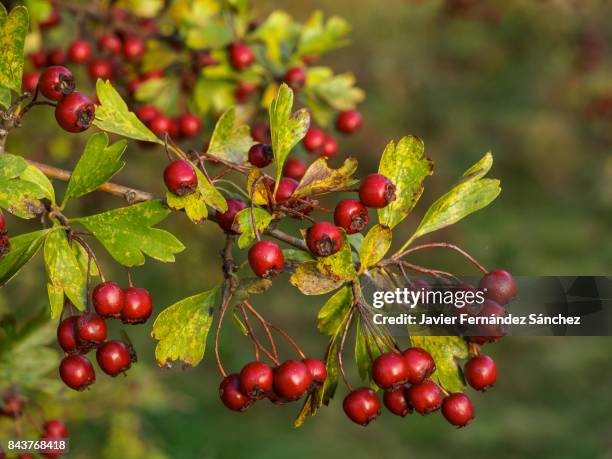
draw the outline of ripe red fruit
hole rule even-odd
[[[467,362],[464,368],[464,373],[466,380],[474,389],[484,391],[493,385],[497,379],[497,368],[495,362],[491,357],[484,355],[474,357]]]
[[[234,94],[236,101],[240,104],[246,103],[251,95],[257,90],[257,84],[251,82],[243,81],[239,81],[235,90]]]
[[[236,70],[240,71],[244,70],[252,65],[255,61],[255,56],[253,52],[250,47],[244,44],[240,43],[233,43],[229,48],[229,55],[230,61],[232,65]]]
[[[407,379],[410,384],[420,384],[435,371],[436,368],[434,360],[428,352],[423,349],[416,347],[412,347],[403,351],[402,355],[406,363],[408,372],[408,377]]]
[[[299,159],[295,158],[291,158],[286,160],[283,169],[283,175],[289,178],[296,180],[300,180],[304,175],[306,171],[307,167],[306,163]]]
[[[339,149],[338,143],[337,143],[336,139],[330,136],[326,136],[321,148],[321,156],[329,157],[333,156],[338,153]]]
[[[303,396],[308,390],[313,381],[312,376],[307,366],[302,362],[294,360],[289,360],[284,362],[278,367],[274,373],[274,388],[276,393],[287,400],[296,400]]]
[[[112,79],[113,73],[113,68],[112,64],[109,60],[102,58],[97,58],[90,62],[88,69],[89,76],[94,80],[100,79],[104,80],[108,80]]]
[[[113,340],[103,343],[98,349],[96,353],[96,357],[98,364],[102,370],[107,374],[114,377],[120,373],[127,371],[131,367],[132,357],[130,349],[124,342],[117,340]]]
[[[431,381],[424,381],[423,383],[410,386],[408,390],[408,399],[412,407],[418,412],[423,415],[426,415],[439,409],[442,403],[443,395],[442,391],[438,385]]]
[[[265,397],[267,393],[271,391],[273,386],[273,371],[270,366],[262,362],[256,361],[247,364],[242,369],[239,376],[239,383],[240,391],[252,398],[256,399],[260,399]]]
[[[124,305],[124,293],[122,288],[115,282],[104,282],[97,285],[94,289],[92,295],[92,302],[97,313],[104,318],[115,317],[120,317],[121,311]]]
[[[307,76],[305,68],[301,67],[293,67],[288,69],[284,77],[284,82],[289,86],[295,91],[302,89],[305,85]]]
[[[345,398],[343,402],[343,408],[346,415],[354,422],[363,426],[366,426],[380,415],[381,407],[380,401],[372,389],[368,388],[359,388],[350,392]]]
[[[383,208],[396,199],[395,191],[396,191],[395,185],[386,177],[380,174],[369,174],[363,181],[359,190],[359,196],[360,200],[365,206],[375,208]]]
[[[113,55],[118,54],[122,48],[122,44],[120,39],[115,35],[104,35],[99,39],[98,44],[98,49],[103,52],[105,51]]]
[[[407,390],[405,386],[401,386],[393,390],[384,392],[383,401],[385,406],[389,411],[398,416],[404,417],[412,411],[412,409],[408,402],[406,394]]]
[[[6,226],[5,218],[4,216],[0,211],[0,231],[4,231]]]
[[[308,248],[315,256],[324,257],[334,254],[342,247],[342,233],[338,227],[328,222],[316,222],[307,230],[306,241]]]
[[[43,447],[40,451],[40,455],[48,459],[53,459],[60,458],[64,452],[64,449],[61,449],[59,444],[54,443],[61,438],[45,434],[40,437],[41,446]]]
[[[363,123],[362,115],[356,110],[341,111],[336,120],[336,127],[338,131],[348,134],[354,133],[360,129]]]
[[[85,353],[91,349],[98,346],[103,343],[107,335],[107,328],[104,319],[98,315],[93,313],[83,313],[77,320],[75,326],[77,346],[80,352]]]
[[[354,199],[344,199],[337,204],[334,213],[334,221],[336,225],[344,229],[348,235],[360,232],[364,230],[368,223],[369,217],[367,208],[358,200]]]
[[[133,36],[129,36],[125,38],[123,45],[123,53],[127,60],[131,61],[135,61],[141,58],[145,51],[145,45],[143,41],[139,37]]]
[[[180,134],[184,137],[188,138],[193,137],[199,132],[202,127],[202,123],[200,118],[190,113],[185,113],[179,118],[179,122]]]
[[[226,212],[222,213],[218,211],[216,213],[216,220],[219,226],[226,232],[230,234],[239,234],[232,229],[232,228],[236,214],[241,210],[246,208],[247,206],[242,200],[230,198],[231,199],[227,199],[228,210]]]
[[[149,124],[153,119],[161,114],[159,110],[155,106],[151,105],[143,105],[136,110],[136,114],[140,121],[141,121],[145,124]]]
[[[95,382],[95,371],[90,361],[85,356],[76,354],[64,357],[60,364],[59,371],[60,377],[67,386],[80,392]]]
[[[222,402],[225,406],[231,410],[241,412],[246,410],[254,403],[253,399],[241,392],[239,386],[240,378],[238,374],[234,373],[225,377],[222,381],[219,388],[219,395]]]
[[[262,143],[271,144],[271,133],[269,124],[265,123],[257,123],[252,126],[251,131],[251,135],[255,141]]]
[[[51,28],[57,25],[61,22],[61,17],[58,10],[57,6],[53,6],[52,10],[47,17],[43,20],[39,21],[38,26],[42,29],[46,29]]]
[[[302,362],[308,369],[312,377],[312,382],[314,386],[318,386],[322,385],[325,381],[327,374],[326,366],[324,362],[318,359],[310,358],[303,358]]]
[[[371,370],[372,379],[381,389],[386,390],[394,389],[406,383],[409,375],[408,369],[405,360],[401,354],[393,352],[389,352],[380,355],[373,362]]]
[[[63,350],[67,353],[73,353],[77,351],[77,346],[76,323],[78,319],[78,316],[69,316],[63,320],[59,323],[57,331],[57,335],[58,343]]]
[[[312,127],[311,127],[306,134],[302,140],[304,148],[308,151],[312,153],[317,152],[323,145],[326,139],[326,134],[322,130]]]
[[[61,50],[52,50],[48,53],[47,58],[47,64],[53,66],[61,66],[65,64],[67,60],[67,56],[65,52]]]
[[[183,196],[188,195],[194,192],[198,184],[198,179],[195,170],[189,161],[183,160],[176,160],[167,165],[164,171],[164,181],[169,191],[179,196]]]
[[[480,317],[488,317],[490,323],[482,324],[470,327],[467,331],[476,335],[469,337],[470,341],[480,344],[483,344],[497,340],[504,336],[506,331],[506,325],[495,323],[495,317],[504,317],[506,314],[506,309],[490,299],[485,299],[477,315]]]
[[[447,421],[453,425],[460,427],[466,426],[474,417],[474,409],[471,401],[464,393],[453,393],[444,399],[442,406],[442,412]]]
[[[47,55],[45,51],[42,49],[32,53],[29,55],[30,61],[31,61],[33,66],[40,69],[41,68],[45,67],[47,64]]]
[[[43,433],[49,436],[59,438],[68,438],[69,434],[68,428],[65,423],[60,420],[54,419],[46,422],[43,427]]]
[[[172,127],[170,118],[169,118],[162,114],[160,114],[152,119],[149,124],[149,127],[152,132],[159,137],[164,137],[165,134],[170,132]]]
[[[257,167],[262,168],[268,166],[272,162],[274,158],[273,151],[271,145],[259,143],[252,146],[249,150],[248,155],[248,159],[251,164]]]
[[[40,77],[40,73],[37,71],[30,71],[28,72],[24,72],[22,78],[22,86],[23,90],[32,93],[35,91],[38,85]]]
[[[53,66],[46,69],[41,75],[38,84],[40,92],[49,99],[56,101],[60,101],[67,95],[72,93],[75,88],[74,78],[71,72],[66,67],[60,66]]]
[[[19,417],[23,412],[25,404],[25,399],[15,392],[10,392],[3,397],[3,406],[0,410],[0,415],[9,417],[15,419]]]
[[[69,132],[76,133],[84,131],[90,127],[95,117],[95,106],[89,98],[77,92],[73,92],[65,97],[63,100],[59,101],[55,109],[55,117],[60,127]]]
[[[70,61],[76,64],[81,64],[86,62],[90,59],[92,54],[92,50],[91,46],[88,41],[82,40],[76,40],[69,46],[68,54]]]
[[[487,273],[479,283],[479,289],[486,289],[485,296],[490,299],[501,305],[505,305],[511,301],[516,295],[517,291],[516,282],[511,274],[504,270],[498,270]]]
[[[278,188],[275,194],[275,201],[278,203],[283,203],[289,200],[293,194],[298,185],[297,181],[291,178],[285,178],[280,179]]]
[[[123,323],[133,324],[137,324],[146,322],[152,312],[152,301],[149,292],[142,288],[130,287],[125,290],[124,294],[125,298],[124,302],[124,306],[121,313],[121,319]]]
[[[248,257],[250,266],[254,273],[259,277],[265,278],[273,275],[278,271],[282,270],[284,266],[284,257],[281,249],[275,242],[267,240],[263,240],[254,244],[249,250]]]

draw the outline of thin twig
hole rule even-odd
[[[338,363],[341,374],[345,384],[351,392],[354,389],[348,380],[344,369],[342,357],[345,342],[354,314],[355,309],[351,307],[345,326],[341,340],[339,346],[337,355],[338,359]]]
[[[445,248],[456,251],[462,255],[484,274],[488,274],[488,270],[474,257],[464,250],[457,246],[453,244],[441,242],[436,243],[432,243],[424,244],[405,250],[398,254],[393,256],[392,259],[399,259],[403,257],[408,254],[427,249],[434,248]]]

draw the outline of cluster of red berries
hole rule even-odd
[[[222,403],[232,411],[245,411],[256,401],[266,398],[276,404],[282,404],[298,400],[309,392],[323,385],[327,375],[325,365],[321,360],[310,358],[305,358],[300,361],[296,360],[288,360],[273,368],[259,360],[246,364],[239,373],[233,373],[224,377],[219,388],[219,393]]]
[[[57,331],[58,343],[66,354],[59,366],[60,377],[68,387],[79,391],[83,390],[95,382],[95,370],[86,355],[91,349],[96,349],[96,359],[101,370],[113,377],[128,370],[136,359],[136,355],[130,343],[119,340],[107,340],[107,328],[105,319],[117,318],[126,324],[140,324],[146,322],[152,312],[152,302],[149,292],[143,288],[131,287],[124,290],[115,282],[103,282],[96,286],[92,294],[92,300],[96,313],[86,312],[78,316],[74,314],[60,321]]]
[[[10,249],[10,243],[8,231],[6,229],[6,224],[4,216],[0,211],[0,259],[4,257],[8,253]]]
[[[172,118],[162,113],[159,109],[152,105],[147,104],[139,107],[135,112],[137,116],[153,133],[162,138],[167,134],[172,138],[176,140],[191,138],[195,137],[199,133],[202,128],[202,122],[200,118],[191,113],[185,113],[177,117]]]

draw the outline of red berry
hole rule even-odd
[[[445,398],[442,405],[442,412],[447,421],[453,425],[460,427],[466,426],[474,417],[474,409],[471,401],[464,393],[453,393]]]
[[[346,415],[354,422],[363,426],[366,426],[380,415],[381,408],[380,401],[372,389],[368,388],[359,388],[350,392],[345,398],[343,402],[343,408]]]
[[[44,50],[39,50],[35,52],[34,52],[29,55],[29,57],[34,67],[39,68],[39,69],[45,67],[47,64],[47,55]]]
[[[516,283],[512,275],[506,271],[502,270],[497,270],[489,273],[484,276],[479,283],[479,289],[486,289],[485,296],[490,299],[501,305],[506,305],[516,296],[517,290]]]
[[[77,92],[73,92],[57,103],[55,111],[55,116],[58,123],[64,130],[74,133],[82,132],[90,127],[95,117],[95,107],[91,99]]]
[[[121,318],[122,322],[130,324],[137,324],[146,322],[152,312],[152,301],[149,292],[142,288],[130,287],[125,290],[124,295],[125,295],[124,306],[121,313]]]
[[[107,328],[104,319],[98,315],[93,313],[83,313],[77,320],[75,325],[77,345],[80,352],[85,353],[91,349],[98,346],[103,343],[107,335]]]
[[[505,325],[495,323],[495,317],[506,317],[506,309],[490,299],[485,299],[477,315],[480,317],[487,317],[491,323],[481,324],[471,327],[468,331],[477,336],[469,336],[470,341],[480,344],[484,344],[499,339],[505,335],[506,329]]]
[[[331,255],[339,251],[342,246],[342,234],[338,227],[328,222],[316,222],[307,230],[306,241],[308,248],[315,256],[324,257]]]
[[[92,295],[92,302],[97,313],[104,318],[114,317],[119,318],[124,305],[124,293],[122,288],[115,282],[104,282],[97,285],[94,289]]]
[[[431,381],[424,381],[423,383],[410,386],[408,390],[408,398],[411,406],[418,412],[423,415],[426,415],[439,409],[442,403],[443,394],[439,386],[435,383]]]
[[[131,61],[135,61],[141,58],[145,51],[145,45],[143,41],[139,37],[133,36],[129,36],[124,40],[123,47],[123,53],[127,60]]]
[[[57,335],[58,343],[63,350],[67,353],[73,353],[77,351],[77,345],[76,324],[79,316],[71,316],[66,318],[60,322],[57,331]]]
[[[131,367],[132,357],[130,349],[124,342],[117,340],[113,340],[103,343],[98,349],[96,353],[96,357],[98,364],[102,370],[107,374],[114,377],[120,373],[127,371]]]
[[[172,127],[171,125],[172,123],[170,119],[164,115],[160,114],[152,119],[149,124],[149,127],[152,132],[159,137],[164,137],[165,134],[169,134]]]
[[[412,347],[403,351],[402,355],[406,363],[408,372],[408,377],[407,379],[410,384],[420,384],[434,372],[436,368],[434,360],[428,352],[423,349],[416,347]]]
[[[67,426],[60,420],[54,419],[46,422],[43,427],[43,433],[48,436],[60,438],[68,438],[69,432]]]
[[[25,404],[25,399],[15,392],[10,392],[3,397],[3,407],[0,407],[0,415],[9,417],[15,419],[21,416],[23,412]]]
[[[295,158],[291,158],[286,160],[283,169],[283,175],[289,178],[296,180],[300,180],[304,175],[307,169],[307,166],[305,162],[299,159]]]
[[[104,80],[108,80],[112,79],[113,73],[113,67],[111,62],[106,59],[102,58],[98,58],[91,61],[88,67],[88,72],[90,77],[94,80],[100,79]]]
[[[337,204],[334,213],[334,221],[336,225],[344,229],[348,235],[363,231],[367,225],[369,220],[368,210],[359,200],[353,199],[344,199]]]
[[[282,203],[286,202],[290,199],[298,185],[297,181],[291,178],[281,178],[279,182],[278,188],[275,194],[275,201],[278,203]]]
[[[289,86],[295,91],[302,89],[305,85],[307,76],[305,68],[301,67],[293,67],[288,69],[284,77],[284,82]]]
[[[491,357],[484,355],[474,357],[467,362],[464,368],[464,373],[466,380],[474,389],[484,391],[493,385],[497,379],[497,368],[495,362]]]
[[[248,206],[242,200],[230,198],[231,199],[227,199],[228,210],[226,212],[222,213],[218,211],[216,213],[216,220],[218,224],[226,233],[233,234],[238,234],[233,228],[234,220],[237,213],[241,210],[246,208]]]
[[[61,438],[45,434],[41,436],[40,440],[42,443],[42,448],[39,453],[44,457],[48,459],[55,459],[61,457],[64,451],[56,442]]]
[[[39,21],[38,26],[42,29],[46,29],[51,28],[59,24],[61,20],[61,17],[58,9],[55,5],[45,20]]]
[[[244,44],[240,43],[235,43],[230,46],[229,51],[229,55],[230,61],[232,65],[236,70],[240,71],[244,70],[252,65],[255,61],[255,56],[252,51],[250,47]]]
[[[47,58],[47,63],[48,65],[57,66],[61,66],[65,64],[67,60],[67,56],[65,52],[61,50],[52,50],[48,53]]]
[[[251,82],[243,81],[239,81],[236,88],[234,93],[237,103],[242,104],[247,102],[249,98],[257,89],[257,84]]]
[[[393,390],[384,392],[383,401],[385,406],[389,411],[398,416],[404,417],[412,411],[412,409],[407,399],[407,390],[403,385]]]
[[[363,181],[359,190],[359,197],[361,202],[368,207],[379,208],[383,208],[396,199],[395,191],[396,191],[395,185],[386,177],[380,174],[369,174]]]
[[[90,361],[84,355],[70,355],[65,357],[64,357],[60,364],[59,370],[60,376],[64,383],[69,387],[80,392],[95,382],[95,374],[94,369]]]
[[[183,160],[175,160],[166,167],[164,171],[164,181],[167,187],[170,192],[179,196],[184,196],[194,192],[198,184],[198,179],[195,170],[189,161]]]
[[[336,139],[330,136],[326,136],[322,146],[321,152],[321,156],[329,157],[333,156],[338,153],[339,149],[338,143],[337,143]]]
[[[188,138],[193,137],[199,132],[202,127],[201,119],[191,113],[187,113],[182,115],[179,119],[180,134],[184,137]]]
[[[4,216],[0,211],[0,231],[4,231],[6,226],[5,218]]]
[[[361,114],[356,110],[341,111],[336,120],[336,128],[341,132],[348,134],[354,133],[360,129],[362,125],[363,121]]]
[[[197,63],[200,67],[204,67],[218,65],[219,61],[212,56],[208,51],[203,51],[197,55]]]
[[[326,134],[322,131],[316,128],[311,127],[306,134],[302,140],[304,148],[308,151],[312,153],[317,152],[323,145],[326,139]]]
[[[22,86],[23,90],[32,93],[35,91],[38,85],[40,77],[40,73],[37,71],[30,71],[28,72],[24,72],[22,76]]]
[[[398,353],[390,352],[379,355],[373,362],[371,370],[372,379],[381,389],[386,390],[394,389],[406,383],[409,375],[407,365],[402,355]]]
[[[250,163],[254,166],[261,168],[268,166],[272,162],[274,158],[273,151],[271,145],[259,143],[252,146],[249,150],[248,155],[248,159]]]
[[[82,40],[76,40],[69,46],[68,54],[70,61],[76,64],[81,64],[86,62],[90,59],[92,54],[92,50],[91,46],[88,41]]]
[[[318,386],[322,385],[325,381],[327,374],[326,366],[324,362],[318,359],[310,358],[305,358],[301,361],[308,369],[312,377],[313,385]]]
[[[270,366],[262,362],[256,361],[244,366],[239,375],[240,391],[252,398],[257,399],[264,398],[268,392],[272,391],[273,381],[273,371]]]
[[[266,123],[257,123],[251,127],[251,135],[254,140],[261,143],[271,144],[271,135],[270,126]]]
[[[231,410],[241,412],[247,410],[254,402],[254,400],[240,391],[239,386],[240,378],[238,374],[234,373],[225,377],[222,381],[219,388],[219,395],[223,404]]]
[[[115,55],[121,52],[122,46],[121,40],[115,35],[104,35],[99,39],[98,44],[98,49],[103,52],[105,51],[112,55]]]
[[[273,275],[284,268],[284,257],[281,249],[275,242],[267,240],[263,240],[254,244],[249,250],[248,257],[251,268],[256,275],[263,278],[269,277]]]
[[[159,110],[155,106],[151,105],[143,105],[137,109],[135,113],[140,120],[145,124],[149,124],[152,120],[161,114]]]
[[[312,376],[307,366],[302,362],[294,360],[289,360],[284,362],[278,367],[274,373],[274,388],[276,393],[287,400],[296,400],[303,396],[308,390],[313,380]]]
[[[67,95],[73,93],[75,86],[74,78],[71,72],[66,67],[60,66],[53,66],[46,69],[41,75],[38,84],[40,92],[49,99],[56,101],[61,101]]]

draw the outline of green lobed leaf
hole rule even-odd
[[[309,107],[313,104],[323,104],[318,110],[323,111],[331,109],[338,111],[353,109],[356,105],[364,100],[365,94],[363,90],[355,86],[355,76],[351,73],[346,73],[334,75],[332,70],[327,67],[310,67],[307,73],[306,88],[302,91],[308,101]],[[331,114],[322,113],[323,118],[329,119]]]
[[[109,146],[109,139],[107,133],[101,132],[92,135],[88,140],[85,146],[84,151],[75,168],[70,178],[64,199],[63,207],[70,198],[82,196],[94,190],[111,179],[117,173],[124,167],[125,162],[121,160],[122,156],[125,151],[127,144],[127,140],[121,140]]]
[[[29,219],[33,218],[40,214],[44,211],[44,207],[40,201],[41,198],[45,197],[45,193],[37,184],[17,179],[0,181],[0,207],[5,209],[12,214],[20,218]]]
[[[152,227],[166,218],[171,211],[159,201],[148,201],[137,204],[74,220],[85,226],[104,246],[118,263],[129,267],[144,264],[146,255],[163,262],[174,262],[176,253],[183,251],[185,247],[175,236],[166,231]]]
[[[318,330],[322,333],[332,336],[339,327],[344,319],[346,314],[353,304],[354,300],[352,289],[348,286],[344,286],[331,296],[326,302],[320,310],[317,316],[318,324]]]
[[[296,46],[300,36],[300,26],[293,19],[290,15],[282,11],[274,11],[270,15],[251,35],[250,38],[261,41],[265,44],[265,57],[274,68],[279,70],[284,66],[287,49],[292,49]]]
[[[6,87],[18,93],[21,93],[22,76],[24,64],[24,50],[25,40],[29,27],[28,10],[22,6],[17,6],[7,16],[6,11],[3,6],[0,15],[0,86]]]
[[[130,112],[127,105],[109,81],[105,81],[98,79],[96,83],[96,90],[98,99],[100,103],[96,108],[96,118],[93,124],[102,130],[124,136],[132,139],[162,144],[165,143],[154,135],[137,117],[134,113]]]
[[[353,263],[352,252],[347,238],[345,232],[341,229],[343,241],[342,246],[338,252],[326,257],[321,257],[317,259],[317,268],[320,273],[332,280],[345,282],[354,279],[357,275]]]
[[[464,360],[468,358],[468,345],[464,338],[457,336],[411,336],[411,342],[413,346],[420,347],[428,351],[434,359],[436,365],[436,369],[431,378],[449,392],[462,392],[465,388],[465,384],[459,360]]]
[[[199,27],[190,28],[185,34],[187,46],[192,49],[199,49],[222,48],[230,44],[234,38],[230,26],[220,20],[217,22],[210,22]]]
[[[217,157],[236,164],[240,164],[246,161],[248,157],[248,152],[254,142],[250,134],[250,129],[248,125],[235,126],[236,111],[235,107],[231,107],[222,114],[217,123],[213,132],[208,150],[209,153]]]
[[[0,108],[7,108],[9,107],[11,103],[12,97],[10,89],[0,86]]]
[[[371,228],[363,240],[359,252],[360,264],[360,272],[363,272],[367,269],[377,264],[383,258],[390,248],[392,241],[392,232],[389,227],[378,224]]]
[[[9,154],[2,154],[0,157],[0,181],[8,180],[19,177],[19,175],[24,172],[28,165],[26,161],[23,157]]]
[[[285,260],[297,261],[302,262],[307,261],[311,261],[316,260],[311,253],[306,251],[295,249],[284,249],[282,250]]]
[[[47,229],[10,237],[10,250],[0,261],[0,286],[4,285],[13,278],[26,263],[37,253],[44,241],[46,236],[53,229]]]
[[[240,235],[238,239],[238,247],[243,249],[251,245],[255,241],[256,237],[253,226],[253,221],[251,215],[251,208],[245,208],[237,213],[234,220],[234,227],[236,228],[236,232],[240,232]],[[266,211],[260,208],[254,208],[253,213],[255,221],[255,224],[260,234],[266,229],[274,217]]]
[[[301,32],[298,48],[296,52],[297,56],[319,56],[334,49],[345,46],[350,42],[345,38],[351,31],[350,24],[343,19],[337,16],[332,16],[324,23],[322,11],[315,11],[309,19],[304,25]]]
[[[204,356],[207,336],[213,321],[213,309],[218,296],[220,284],[210,290],[184,299],[170,306],[160,313],[153,324],[152,337],[158,340],[155,351],[156,359],[160,365],[165,366],[171,361],[179,360],[190,366],[196,366]]]
[[[208,216],[208,209],[199,192],[194,192],[184,196],[179,196],[168,191],[166,194],[166,202],[169,207],[174,210],[184,210],[187,217],[195,224],[199,224],[206,220]]]
[[[217,190],[214,186],[198,167],[192,163],[192,165],[196,173],[198,180],[197,190],[205,203],[211,207],[221,212],[226,212],[228,209],[227,201],[221,192]]]
[[[116,2],[116,7],[125,9],[137,16],[145,18],[155,18],[161,11],[164,7],[164,0],[120,0]]]
[[[239,287],[234,295],[233,302],[238,303],[248,299],[251,295],[255,295],[264,293],[272,286],[272,282],[270,279],[254,278],[247,278],[245,279],[241,279]]]
[[[304,295],[319,295],[327,293],[337,289],[344,283],[343,281],[335,280],[325,276],[318,270],[316,261],[306,262],[299,265],[289,279],[291,284],[298,288]]]
[[[361,317],[358,317],[356,324],[355,357],[356,364],[360,378],[364,381],[370,381],[370,370],[374,359],[375,359],[380,355],[380,351],[373,338],[364,328],[362,322]]]
[[[396,145],[392,140],[386,147],[381,158],[378,172],[392,181],[396,188],[396,199],[384,208],[378,210],[379,222],[393,229],[398,224],[409,215],[423,193],[424,188],[423,183],[426,178],[433,174],[433,162],[424,156],[424,144],[420,139],[414,136],[405,136]]]
[[[25,181],[33,184],[39,188],[41,193],[42,193],[42,197],[49,199],[53,203],[55,203],[55,192],[52,184],[45,174],[35,166],[28,164],[25,170],[20,174],[19,178],[23,181]]]
[[[252,167],[248,174],[247,179],[247,194],[251,197],[253,202],[257,205],[268,205],[270,200],[270,193],[269,193],[265,183],[267,179],[259,179],[262,175],[261,170],[255,167]],[[257,182],[257,187],[254,191],[254,187]]]
[[[347,158],[339,169],[331,169],[327,163],[329,158],[321,157],[316,160],[309,166],[293,194],[294,197],[320,195],[349,187],[359,181],[353,176],[357,169],[358,164],[356,158]]]
[[[179,108],[180,104],[178,103],[181,90],[181,82],[178,78],[170,77],[152,78],[139,84],[134,95],[137,101],[152,104],[168,116],[175,116],[179,114]]]
[[[235,102],[234,91],[235,93],[235,83],[232,81],[209,78],[201,74],[195,84],[192,97],[195,105],[200,112],[204,113],[208,113],[212,111],[217,113],[227,109]]]

